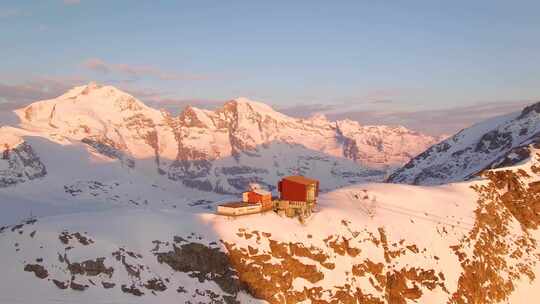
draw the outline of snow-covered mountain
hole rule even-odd
[[[490,119],[463,130],[455,135],[431,147],[421,154],[411,160],[403,167],[395,171],[387,180],[393,183],[404,183],[422,185],[434,185],[470,179],[486,169],[502,167],[515,164],[529,157],[530,152],[528,146],[533,143],[540,144],[540,103],[536,103],[525,108],[521,111]]]
[[[196,189],[226,193],[236,193],[245,189],[250,182],[257,182],[271,189],[281,176],[297,173],[313,176],[325,181],[326,190],[358,182],[382,180],[389,169],[397,167],[439,140],[401,127],[375,126],[363,126],[356,122],[347,120],[332,122],[321,116],[305,119],[292,118],[275,111],[265,104],[242,98],[231,100],[215,111],[188,107],[176,117],[165,111],[150,108],[130,95],[110,86],[102,86],[92,83],[88,85],[74,88],[58,98],[36,102],[16,111],[24,131],[63,145],[82,143],[93,152],[145,175],[159,175]],[[12,148],[8,142],[2,149],[7,150]]]

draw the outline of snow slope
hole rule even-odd
[[[536,103],[518,112],[494,118],[465,129],[453,136],[431,147],[421,154],[411,160],[403,167],[397,170],[388,178],[388,182],[426,185],[441,184],[469,179],[483,170],[517,162],[529,155],[519,156],[516,151],[532,142],[538,142],[540,129],[540,103]],[[504,163],[505,158],[515,156],[515,161],[508,160]]]
[[[537,280],[530,282],[525,274],[517,275],[509,269],[514,267],[524,273],[537,270],[537,248],[523,238],[538,238],[537,228],[524,228],[525,222],[518,215],[477,213],[492,209],[477,199],[485,192],[472,189],[473,185],[491,187],[489,178],[485,180],[432,187],[386,184],[363,184],[347,187],[320,196],[319,210],[303,225],[298,220],[280,217],[272,212],[235,218],[219,216],[197,206],[174,207],[166,204],[130,205],[101,205],[88,203],[101,201],[99,197],[70,200],[73,210],[63,210],[61,215],[44,216],[2,228],[0,234],[0,268],[0,301],[12,303],[51,303],[66,302],[89,303],[175,303],[179,301],[193,301],[203,303],[234,303],[233,299],[242,303],[288,303],[322,301],[343,303],[353,299],[378,303],[443,303],[461,298],[470,300],[463,285],[469,273],[464,261],[474,261],[480,251],[482,260],[498,254],[505,260],[505,268],[491,267],[503,278],[510,278],[517,297],[532,297],[536,290],[528,285],[539,287]],[[31,199],[35,205],[49,205],[53,200],[48,192],[32,199],[20,193],[11,193],[11,206],[2,198],[3,209],[10,213],[10,207]],[[474,239],[492,233],[489,237],[506,246],[500,253],[487,247],[485,252],[481,251],[484,240]],[[492,217],[488,222],[504,220],[505,231],[483,226],[485,217]],[[477,280],[495,293],[502,285],[478,276]],[[540,162],[534,160],[509,171],[530,170]],[[148,196],[173,197],[172,189],[163,189]],[[137,186],[132,189],[142,195],[148,190],[139,180]],[[218,251],[225,254],[230,264],[223,265]],[[37,264],[48,272],[42,280],[36,276],[43,274]],[[236,281],[244,282],[249,288],[236,287]],[[83,264],[92,261],[98,265],[102,257],[102,266]],[[512,210],[502,205],[494,210]],[[505,290],[505,299],[515,294]],[[205,257],[202,264],[195,256]],[[520,251],[519,257],[510,253]],[[219,280],[224,277],[230,285]],[[533,222],[540,222],[536,215]]]
[[[305,265],[314,265],[325,277],[313,284],[296,277],[290,291],[301,290],[307,286],[318,286],[336,293],[337,287],[349,283],[354,278],[348,273],[352,264],[366,259],[385,263],[383,247],[367,240],[372,234],[379,238],[379,228],[383,228],[390,244],[404,240],[406,245],[415,244],[422,253],[416,254],[406,248],[407,254],[392,260],[393,267],[418,267],[446,273],[447,288],[454,289],[458,274],[447,270],[458,269],[458,259],[449,251],[448,244],[457,243],[467,230],[451,226],[455,221],[470,223],[474,204],[471,200],[472,192],[466,185],[445,186],[433,189],[381,184],[354,186],[326,194],[321,199],[320,211],[304,226],[294,219],[282,218],[272,213],[254,215],[234,219],[218,216],[206,211],[166,207],[141,207],[132,206],[85,209],[83,203],[73,201],[82,208],[69,214],[39,218],[36,222],[14,230],[12,225],[0,234],[2,257],[0,267],[4,270],[0,279],[0,300],[15,303],[30,303],[38,300],[44,304],[58,301],[84,303],[171,303],[182,299],[209,303],[209,295],[197,295],[196,289],[209,290],[220,295],[228,295],[215,283],[209,280],[200,283],[186,273],[172,271],[169,265],[158,263],[154,250],[156,240],[173,243],[174,236],[179,236],[188,241],[208,245],[213,242],[224,251],[228,251],[218,240],[233,244],[237,248],[255,247],[261,252],[271,252],[269,240],[285,243],[299,243],[308,248],[315,247],[329,254],[327,263],[335,263],[335,268],[329,269],[306,257],[297,258]],[[64,254],[71,263],[105,257],[105,266],[115,268],[112,276],[100,275],[71,274],[68,266],[57,259]],[[141,258],[128,258],[129,265],[142,265],[140,277],[130,275],[123,264],[111,255],[120,248],[141,255]],[[353,257],[333,252],[325,240],[330,237],[339,243],[341,237],[347,238],[351,247],[358,248],[361,253]],[[363,200],[354,198],[355,193],[368,194],[388,209],[378,208],[374,217],[367,216],[362,209]],[[153,277],[164,281],[167,289],[154,295],[142,285]],[[40,264],[48,271],[48,277],[40,281],[33,273],[23,271],[26,264]],[[91,244],[83,245],[74,238],[65,244],[59,239],[63,232],[73,234],[78,232],[92,240]],[[440,290],[433,292],[426,290],[421,300],[425,303],[441,302],[447,295]],[[58,288],[51,280],[90,286],[84,291]],[[382,298],[385,294],[367,286],[367,277],[352,284]],[[139,297],[123,292],[119,286],[133,284],[146,294]],[[256,231],[270,233],[271,238],[246,237],[241,231],[249,233]],[[256,300],[240,292],[239,298],[243,304]],[[435,222],[423,212],[439,216],[440,223]],[[104,289],[101,282],[117,284],[114,288]],[[160,252],[171,249],[172,244],[161,245]],[[179,285],[188,291],[184,294],[176,292]],[[443,238],[440,234],[444,226],[448,231]],[[272,263],[281,264],[278,257]],[[434,199],[438,201],[437,205],[431,204]],[[418,210],[409,214],[407,210]],[[410,197],[406,202],[402,197]]]
[[[348,186],[321,195],[318,210],[303,226],[297,219],[283,218],[271,212],[235,218],[214,215],[215,203],[234,198],[176,185],[172,180],[157,185],[147,176],[135,174],[117,161],[112,166],[109,159],[90,158],[83,144],[65,147],[52,143],[45,144],[42,138],[28,137],[27,141],[34,146],[51,151],[41,160],[48,163],[66,162],[67,166],[52,166],[48,174],[54,179],[37,179],[2,189],[0,195],[2,214],[0,225],[0,302],[19,303],[73,303],[175,303],[179,301],[203,303],[307,303],[315,301],[346,303],[352,301],[380,303],[456,303],[466,302],[493,303],[533,297],[538,284],[531,275],[537,274],[538,262],[536,243],[540,218],[534,211],[540,198],[535,186],[540,170],[539,149],[533,145],[527,146],[529,157],[514,166],[485,171],[483,180],[430,187],[376,183]],[[61,152],[68,149],[71,159]],[[478,294],[469,290],[486,290]],[[478,269],[491,265],[483,272]]]

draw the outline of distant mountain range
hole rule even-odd
[[[146,175],[156,175],[180,182],[189,187],[223,193],[236,193],[244,190],[250,182],[259,182],[272,190],[280,176],[297,173],[312,176],[325,181],[326,190],[358,182],[383,180],[387,172],[400,166],[441,139],[409,130],[403,127],[377,126],[364,126],[355,121],[345,120],[332,122],[320,115],[306,119],[292,118],[276,111],[267,105],[244,98],[237,98],[225,103],[221,108],[211,111],[188,106],[177,116],[147,106],[132,96],[113,87],[92,83],[72,89],[55,99],[38,101],[16,111],[21,121],[19,128],[5,127],[0,130],[0,150],[6,153],[0,173],[0,184],[5,186],[48,175],[46,167],[57,165],[40,162],[40,154],[34,152],[33,147],[24,141],[25,136],[39,137],[62,145],[83,144],[92,154],[119,162],[125,167]]]

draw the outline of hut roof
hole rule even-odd
[[[301,184],[306,185],[316,184],[318,181],[314,179],[307,178],[303,176],[297,175],[293,176],[288,176],[283,178],[284,180],[288,180],[293,182]]]
[[[258,203],[254,203],[238,202],[231,202],[227,203],[220,204],[217,206],[232,208],[239,208],[251,206],[255,206],[259,204]]]
[[[255,189],[257,190],[253,190],[253,192],[264,196],[271,195],[271,192],[265,190],[259,189]]]

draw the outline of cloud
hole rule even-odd
[[[53,78],[49,77],[41,77],[19,84],[14,84],[0,83],[0,110],[12,110],[23,106],[37,100],[42,100],[56,97],[64,93],[71,88],[86,82],[84,79],[77,77]]]
[[[535,101],[528,101],[511,101],[485,102],[467,106],[463,106],[434,110],[404,111],[403,110],[381,109],[359,110],[357,104],[302,104],[279,109],[282,113],[295,117],[305,118],[317,114],[324,114],[331,120],[351,119],[359,122],[364,125],[402,125],[411,129],[433,135],[452,134],[462,129],[487,119],[501,115],[518,111]],[[394,103],[390,100],[382,100],[371,102],[383,105]]]
[[[305,118],[321,113],[325,114],[339,109],[339,105],[334,104],[330,105],[320,104],[300,104],[289,107],[278,108],[277,110],[286,115],[294,117]]]
[[[132,80],[137,80],[145,77],[158,79],[161,80],[200,80],[208,78],[204,75],[188,74],[183,74],[164,71],[158,68],[150,66],[135,65],[110,63],[98,58],[90,58],[82,63],[82,66],[93,71],[104,74],[116,74],[128,77]]]
[[[468,106],[463,106],[437,110],[405,111],[372,110],[368,111],[357,111],[334,113],[327,115],[332,119],[342,119],[347,118],[358,121],[363,124],[379,124],[402,125],[415,130],[434,135],[449,134],[453,134],[462,129],[487,119],[509,113],[518,111],[535,101],[504,101],[502,102],[486,102]]]
[[[63,0],[63,3],[67,5],[76,5],[81,3],[81,1],[79,0]]]
[[[19,16],[24,15],[22,11],[18,9],[12,8],[0,8],[0,19],[7,18],[15,17]]]
[[[389,99],[379,99],[377,100],[373,100],[369,102],[372,104],[390,104],[394,102],[393,100]]]

